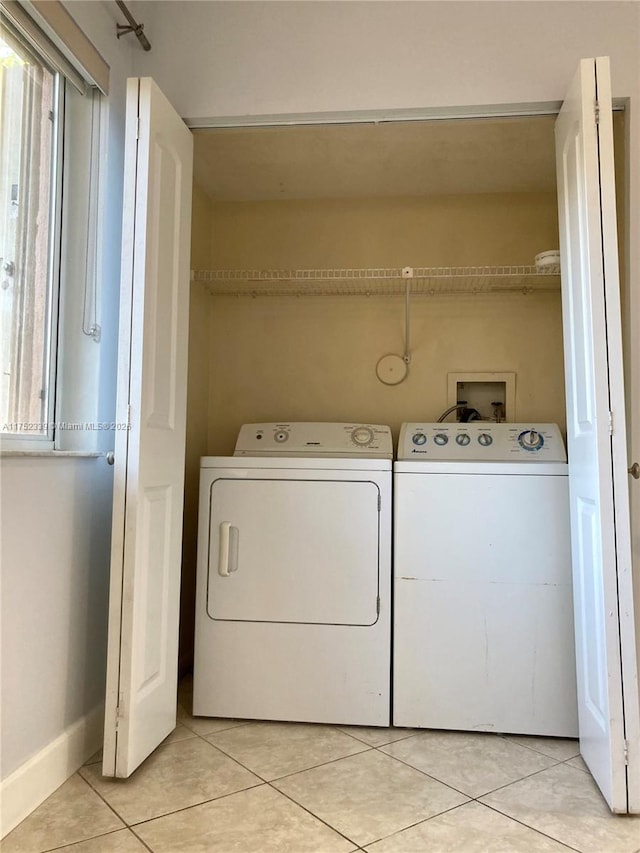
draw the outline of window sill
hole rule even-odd
[[[36,457],[45,458],[97,458],[106,456],[105,452],[93,451],[73,451],[41,449],[39,450],[0,450],[0,458]]]

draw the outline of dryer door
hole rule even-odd
[[[211,485],[208,572],[207,609],[209,617],[216,620],[343,625],[373,625],[378,619],[380,490],[374,482],[364,481],[286,479],[217,479]]]

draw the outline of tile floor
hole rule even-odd
[[[100,777],[100,755],[96,755],[1,843],[3,853],[42,853],[53,850],[84,853],[349,853],[558,853],[570,850],[586,853],[640,853],[640,818],[611,816],[580,759],[576,741],[463,733],[259,722],[195,718],[190,715],[190,685],[188,679],[180,685],[177,729],[129,780],[110,781]]]

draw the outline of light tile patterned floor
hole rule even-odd
[[[640,853],[640,818],[612,817],[579,757],[576,741],[477,734],[192,718],[188,681],[181,686],[177,729],[129,780],[112,781],[101,778],[99,753],[2,842],[2,853],[42,853],[53,850],[81,853],[346,853],[552,853],[570,850],[588,853]]]

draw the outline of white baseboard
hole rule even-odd
[[[81,767],[101,746],[103,737],[104,709],[101,705],[70,726],[58,737],[17,769],[0,784],[0,838],[3,838]]]

